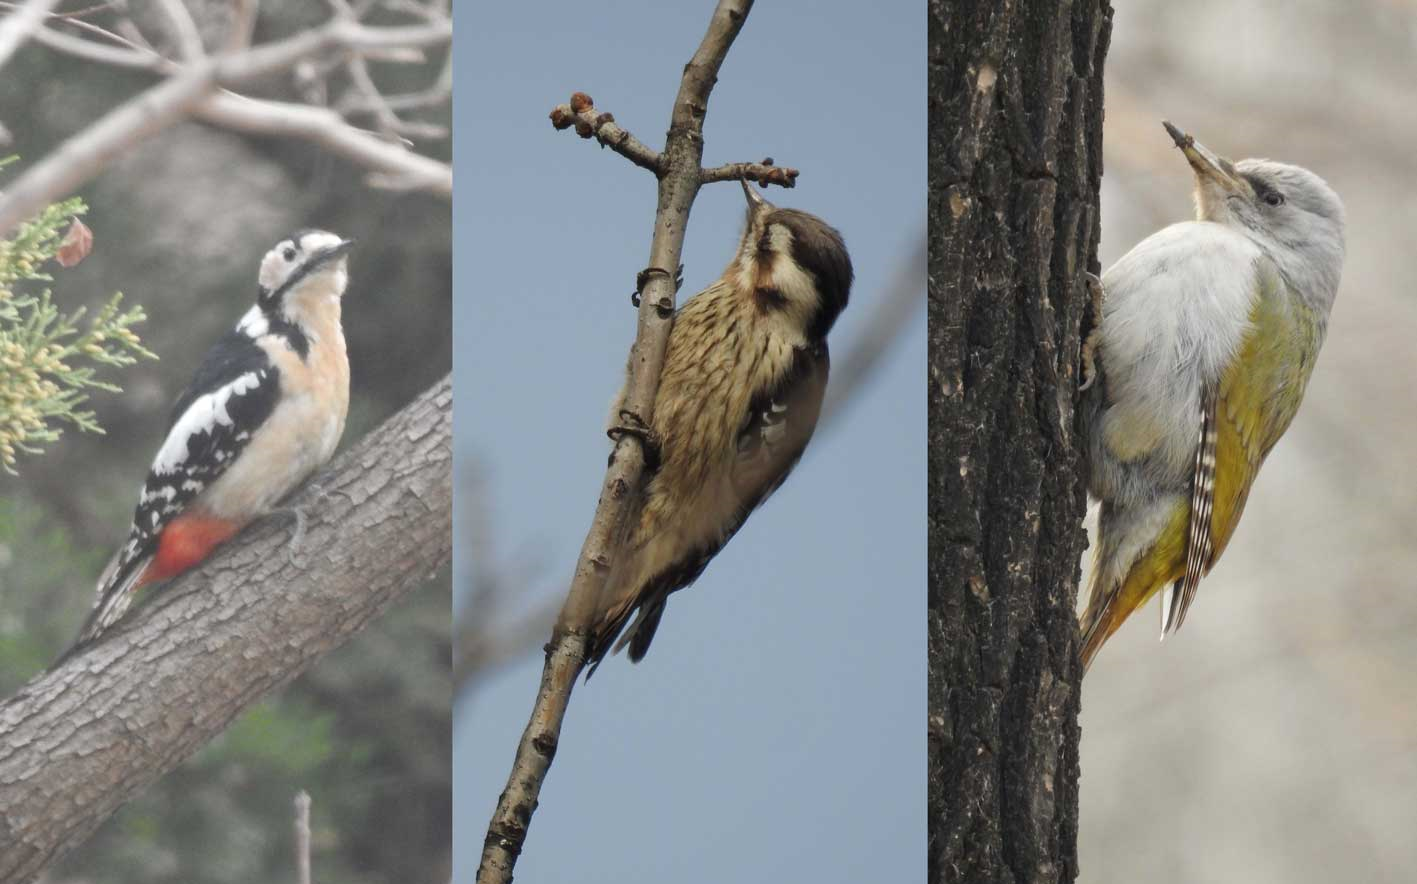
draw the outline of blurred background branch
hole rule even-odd
[[[308,139],[367,168],[370,185],[429,192],[450,200],[453,177],[450,165],[415,152],[409,138],[446,139],[442,126],[403,120],[375,84],[368,61],[422,64],[425,49],[448,46],[452,35],[452,21],[439,5],[370,4],[365,14],[381,10],[417,24],[367,25],[349,3],[331,0],[332,20],[276,41],[249,45],[251,4],[237,5],[223,33],[211,39],[224,49],[210,56],[197,23],[180,0],[164,0],[156,4],[156,25],[130,15],[125,4],[109,3],[90,7],[81,14],[56,14],[31,1],[14,9],[0,25],[0,64],[26,39],[92,63],[161,74],[164,79],[78,133],[21,176],[0,195],[0,235],[90,179],[122,151],[189,117],[246,132]],[[292,70],[304,104],[270,101],[232,90]],[[442,74],[422,91],[398,95],[400,106],[414,110],[444,100],[449,94],[450,61],[445,61]],[[378,128],[372,131],[354,126],[349,117],[373,114]],[[345,90],[332,106],[328,98],[333,89]],[[342,82],[331,82],[342,71]]]

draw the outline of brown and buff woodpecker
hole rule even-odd
[[[652,471],[608,575],[588,657],[591,673],[610,651],[628,647],[631,661],[640,661],[648,651],[670,594],[693,583],[749,516],[786,479],[810,440],[821,408],[829,370],[827,335],[847,303],[854,272],[840,233],[815,216],[768,203],[744,181],[748,207],[746,225],[735,256],[719,279],[688,301],[675,315],[649,430]],[[612,424],[621,416],[623,392],[612,411]]]

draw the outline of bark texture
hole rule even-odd
[[[290,502],[306,510],[306,526],[297,546],[290,547],[294,519],[271,517],[251,527],[201,568],[176,580],[91,647],[32,681],[0,706],[0,882],[27,881],[90,834],[113,811],[220,733],[247,706],[296,677],[321,656],[353,636],[391,605],[449,563],[451,550],[451,382],[446,377],[340,457]]]
[[[1077,876],[1079,662],[1075,606],[1086,502],[1074,416],[1080,336],[1087,303],[1084,271],[1095,270],[1101,164],[1102,68],[1110,32],[1111,8],[1105,0],[932,0],[929,9],[929,573],[929,879],[933,882],[1069,882]]]

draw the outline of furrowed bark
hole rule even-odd
[[[1085,536],[1081,526],[1086,507],[1080,444],[1073,428],[1079,349],[1087,301],[1084,271],[1095,271],[1101,167],[1102,69],[1110,32],[1111,10],[1106,0],[932,0],[929,11],[929,474],[929,657],[928,870],[930,882],[1062,882],[1077,877],[1079,697],[1081,678],[1074,608]]]

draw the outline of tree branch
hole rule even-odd
[[[271,517],[251,527],[196,571],[180,577],[94,645],[33,680],[0,708],[0,881],[26,881],[86,839],[116,809],[224,730],[242,710],[306,670],[321,656],[343,643],[449,563],[451,551],[451,379],[446,377],[342,455],[290,500],[306,513],[306,528],[298,547],[290,549],[290,520]]]
[[[558,743],[561,726],[575,681],[584,667],[592,620],[598,611],[616,537],[642,479],[645,461],[641,439],[631,434],[621,434],[613,449],[594,516],[581,552],[567,597],[549,643],[541,684],[527,727],[521,739],[509,779],[488,827],[477,881],[481,884],[509,883],[543,784]],[[658,162],[658,200],[648,269],[642,273],[636,338],[630,355],[623,407],[650,424],[673,317],[676,279],[690,209],[702,182],[703,125],[708,101],[721,65],[751,9],[753,0],[719,0],[704,38],[683,73],[673,107],[665,148]]]
[[[194,115],[247,132],[293,135],[315,141],[373,169],[381,176],[376,180],[400,187],[420,187],[447,197],[451,194],[451,167],[348,125],[336,113],[321,108],[244,99],[217,90],[234,89],[336,51],[356,54],[444,45],[452,38],[451,20],[410,26],[372,27],[343,17],[283,40],[219,56],[200,56],[181,65],[147,49],[106,46],[41,28],[34,34],[37,41],[54,49],[106,64],[169,74],[168,78],[122,105],[65,142],[57,150],[22,174],[0,197],[0,237],[55,200],[74,191],[128,149],[169,126]]]
[[[194,115],[203,121],[235,131],[300,138],[314,143],[369,169],[377,184],[386,188],[427,191],[449,200],[452,196],[453,174],[450,165],[410,151],[373,133],[347,125],[334,110],[305,105],[248,98],[232,93],[216,93],[195,107]]]
[[[197,25],[181,0],[157,0],[157,5],[161,11],[165,24],[179,48],[180,54],[184,61],[190,62],[202,58],[206,53]]]
[[[575,92],[568,103],[555,106],[549,115],[554,128],[561,130],[574,127],[578,135],[584,139],[595,138],[601,146],[610,148],[634,163],[659,175],[662,171],[662,156],[616,123],[612,114],[598,110],[590,96],[583,92]],[[799,170],[775,166],[769,158],[759,163],[732,163],[699,171],[699,184],[705,184],[746,179],[764,185],[775,184],[787,188],[794,187]]]
[[[0,68],[3,68],[17,50],[39,29],[57,0],[29,0],[19,6],[0,23]]]
[[[297,884],[311,884],[311,835],[310,820],[311,796],[302,789],[294,799],[295,816],[294,827],[297,880]]]

